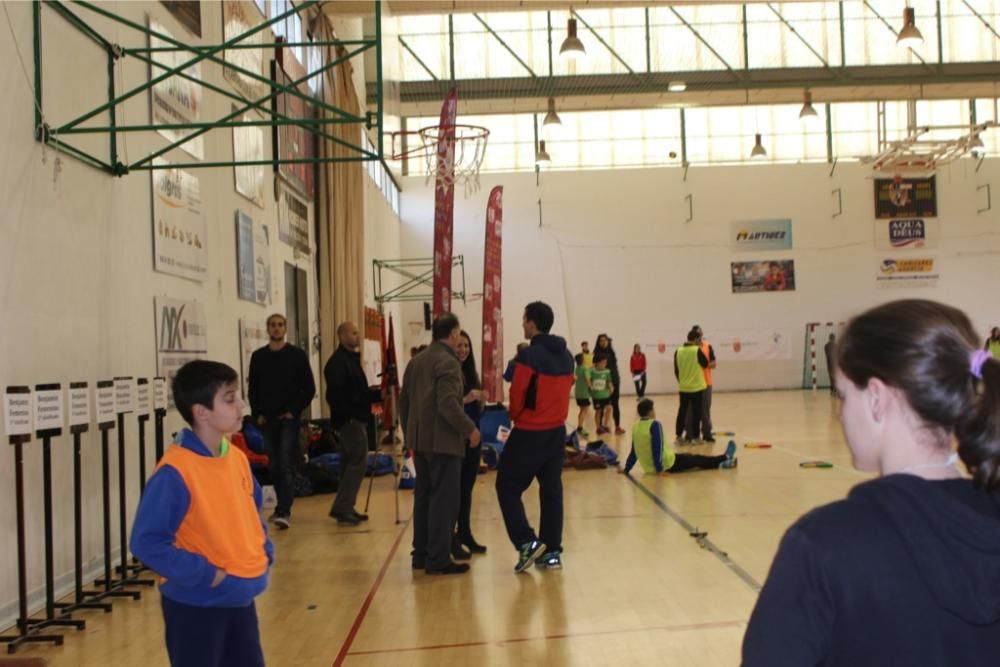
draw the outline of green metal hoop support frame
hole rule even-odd
[[[374,0],[375,34],[371,39],[243,44],[243,40],[295,14],[302,14],[320,2],[309,0],[220,44],[198,46],[185,43],[118,15],[92,3],[78,0],[71,4],[132,29],[148,37],[152,36],[172,46],[127,48],[110,42],[59,0],[33,0],[35,139],[112,175],[123,176],[130,172],[169,168],[199,168],[289,164],[321,164],[381,160],[383,153],[383,100],[381,18],[380,1]],[[107,53],[108,101],[57,127],[51,127],[43,116],[42,91],[43,74],[41,14],[43,5],[50,8]],[[154,159],[211,130],[249,126],[297,126],[312,134],[347,148],[350,154],[342,156],[241,161],[192,161],[162,165],[154,164]],[[214,121],[157,125],[152,124],[118,125],[115,108],[126,100],[149,91],[157,84],[175,75],[236,102],[236,110]],[[377,96],[375,109],[360,117],[300,92],[298,86],[373,48],[377,64]],[[224,60],[220,54],[227,49],[271,49],[296,46],[337,47],[342,50],[335,59],[322,65],[318,70],[283,86],[258,72],[252,72]],[[247,100],[234,91],[187,75],[185,69],[204,61],[214,63],[241,74],[257,83],[265,84],[271,91],[258,99]],[[159,129],[192,130],[190,134],[128,164],[121,163],[118,153],[118,134],[155,131]],[[164,71],[129,91],[117,91],[115,85],[115,63],[128,55]],[[340,124],[355,124],[376,130],[377,152],[328,134],[328,127]],[[313,118],[293,118],[270,109],[271,99],[280,94],[293,96],[326,113]],[[71,145],[63,137],[85,134],[106,134],[108,138],[108,157],[103,159]],[[193,57],[171,69],[153,62],[153,54],[158,52],[183,52]],[[264,120],[236,120],[251,108],[264,114]],[[82,126],[86,121],[107,112],[107,125]]]

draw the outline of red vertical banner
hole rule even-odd
[[[457,114],[457,90],[453,88],[445,98],[441,111],[436,160],[435,215],[433,251],[433,293],[432,316],[436,317],[451,310],[451,279],[453,246],[455,121]]]
[[[491,403],[501,402],[503,398],[502,357],[503,353],[502,291],[502,186],[497,186],[492,189],[488,201],[486,217],[483,296],[482,375],[482,385],[485,401]]]
[[[383,364],[381,378],[381,385],[383,392],[385,407],[382,416],[383,427],[391,431],[394,418],[392,397],[398,395],[399,386],[395,348],[393,321],[391,314],[388,319],[388,336],[385,335],[384,316],[382,320],[383,324],[382,328]]]

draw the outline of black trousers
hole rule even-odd
[[[161,595],[161,601],[165,630],[166,645],[170,663],[174,667],[264,667],[264,661],[260,641],[257,615],[254,602],[245,607],[200,607],[184,604]]]
[[[514,427],[506,443],[497,468],[496,490],[499,503],[509,537],[515,548],[519,548],[526,543],[537,539],[544,543],[549,551],[562,551],[563,510],[562,475],[566,432],[564,426],[542,431],[528,431]],[[523,493],[536,478],[539,484],[540,515],[540,526],[537,535],[528,521],[522,500]]]
[[[260,426],[269,460],[269,470],[277,498],[276,515],[289,517],[294,500],[294,485],[295,475],[302,458],[299,442],[300,422],[299,418],[285,419],[272,418]]]
[[[702,396],[703,392],[679,392],[680,401],[675,426],[675,434],[679,439],[683,435],[687,420],[688,410],[691,410],[691,428],[687,433],[687,438],[693,440],[699,439],[699,433],[701,425],[702,415]]]
[[[614,389],[610,397],[613,420],[616,428],[620,428],[621,419],[620,402],[620,389],[618,381],[614,382]]]
[[[461,464],[460,483],[459,508],[457,522],[457,532],[459,536],[467,538],[471,537],[471,510],[472,494],[479,471],[482,446],[472,447],[466,442],[465,456]]]
[[[462,458],[445,454],[434,454],[416,451],[414,457],[416,473],[413,520],[414,527],[413,542],[413,559],[417,561],[423,560],[427,568],[443,568],[451,562],[451,543],[457,516]]]
[[[725,455],[709,456],[682,453],[678,453],[673,466],[669,470],[669,472],[681,472],[693,469],[716,469],[726,459]]]

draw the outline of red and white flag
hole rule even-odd
[[[432,316],[435,318],[451,310],[451,275],[453,251],[454,178],[455,127],[457,112],[457,90],[453,88],[446,97],[442,106],[436,160],[435,215],[433,251],[433,291]]]
[[[504,397],[502,371],[503,340],[502,303],[501,297],[502,275],[502,186],[495,186],[491,192],[488,200],[485,231],[484,279],[483,292],[482,373],[482,384],[485,401],[491,403],[502,402]]]

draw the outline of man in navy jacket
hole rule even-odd
[[[570,390],[574,380],[574,361],[563,338],[549,334],[555,318],[552,309],[541,301],[526,305],[522,321],[525,337],[531,344],[516,355],[510,395],[510,414],[513,426],[498,465],[496,491],[508,534],[520,556],[514,572],[522,572],[532,564],[553,569],[561,567],[563,504],[561,478]],[[541,513],[539,535],[534,532],[527,519],[521,496],[535,478],[539,480]]]

